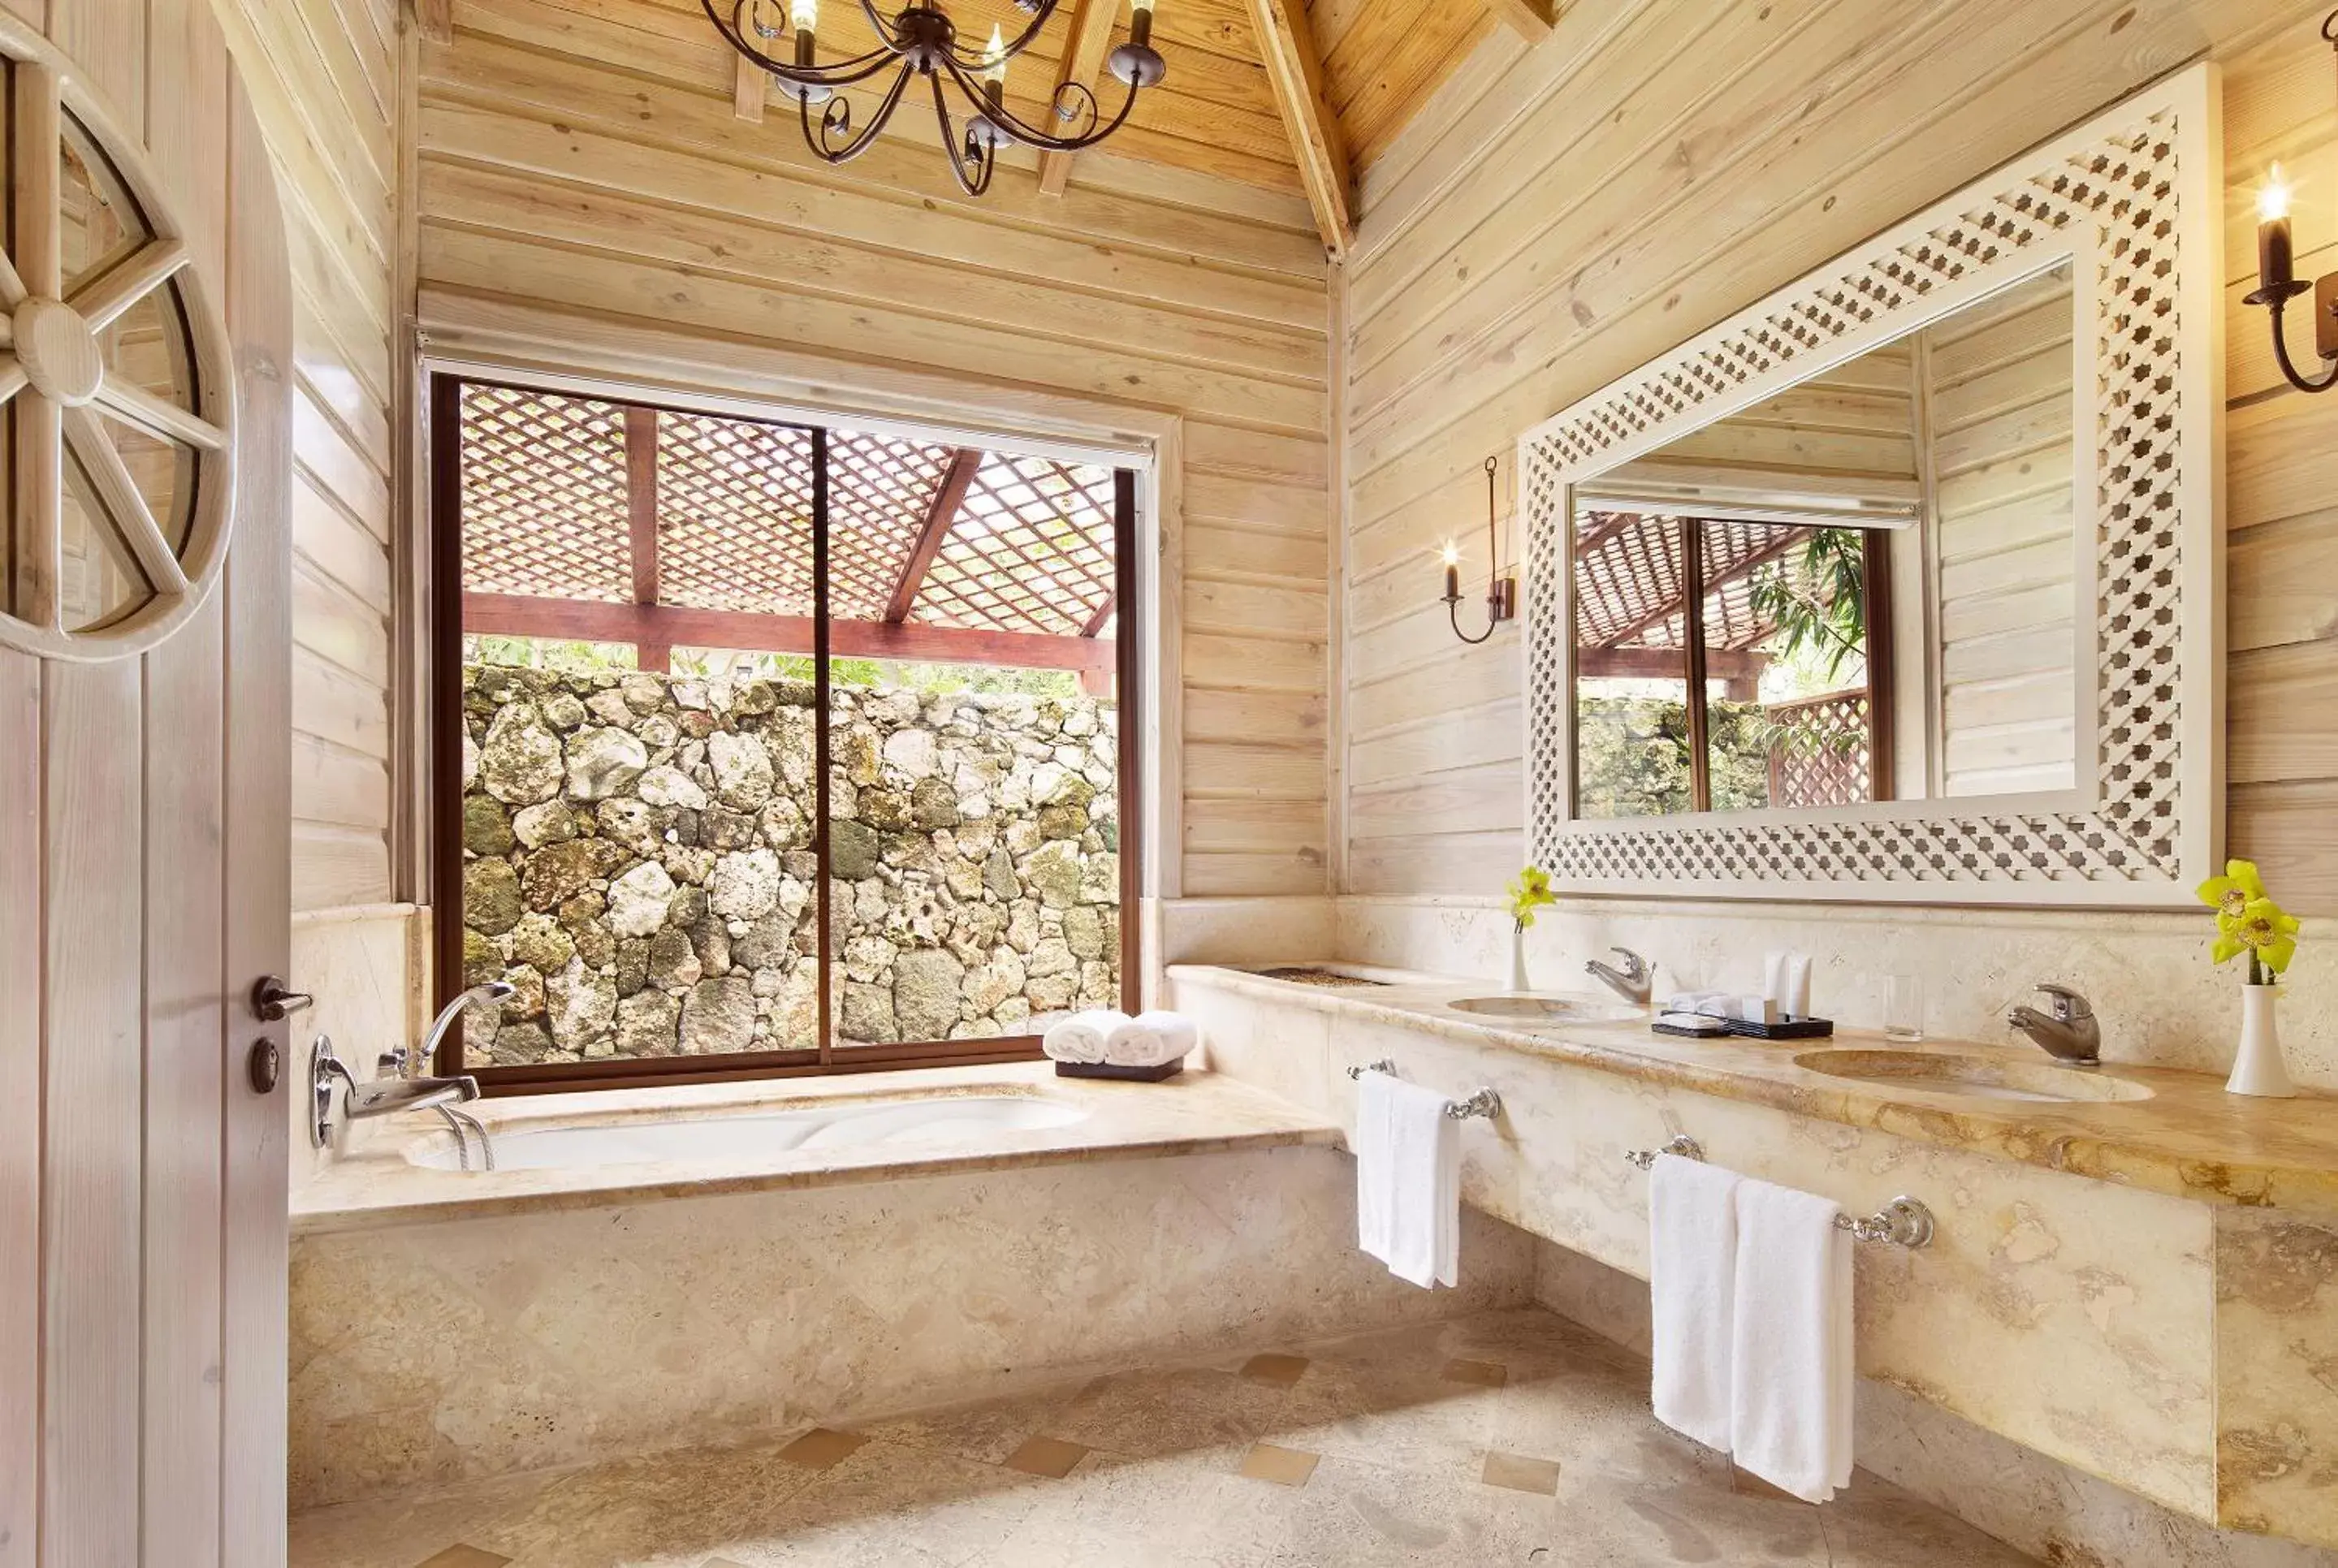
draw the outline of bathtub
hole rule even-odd
[[[745,1161],[799,1152],[948,1145],[973,1142],[997,1132],[1062,1128],[1086,1120],[1087,1109],[1061,1100],[1029,1094],[971,1094],[855,1101],[792,1110],[671,1117],[638,1117],[501,1132],[493,1136],[496,1171],[596,1168],[648,1163]],[[429,1169],[454,1171],[463,1167],[454,1144],[434,1142],[408,1151],[409,1162]]]

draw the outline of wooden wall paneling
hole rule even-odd
[[[2002,0],[1958,0],[1917,20],[1865,0],[1813,0],[1810,5],[1571,7],[1536,50],[1494,34],[1443,90],[1449,131],[1420,118],[1370,172],[1351,272],[1345,538],[1351,580],[1347,637],[1351,796],[1380,746],[1449,727],[1464,747],[1447,767],[1518,766],[1523,731],[1445,715],[1432,693],[1466,687],[1474,710],[1492,712],[1517,690],[1517,649],[1498,639],[1475,658],[1430,653],[1434,544],[1474,515],[1478,461],[1555,409],[2070,121],[2206,48],[2232,61],[2227,89],[2244,104],[2227,169],[2252,188],[2270,148],[2338,140],[2338,121],[2312,17],[2278,0],[2244,0],[2209,15],[2169,1],[2078,6],[2050,20]],[[2278,397],[2235,408],[2231,431],[2232,518],[2275,521],[2317,510],[2330,492],[2314,458],[2328,444],[2323,413]],[[1359,891],[1485,892],[1516,854],[1516,839],[1439,821],[1410,839],[1356,842],[1350,882]],[[2232,337],[2235,398],[2257,332],[2236,318]],[[2245,808],[2235,787],[2235,845],[2276,811]],[[1635,61],[1670,66],[1661,93],[1637,85]],[[1646,51],[1668,26],[1697,39],[1693,49]],[[2311,81],[2287,63],[2301,49],[2323,61]],[[2287,132],[2304,111],[2329,122],[2331,132]],[[1586,207],[1583,194],[1604,187],[1623,201]],[[2338,209],[2323,240],[2338,243]]]
[[[923,396],[941,377],[1008,418],[1058,394],[1175,412],[1178,436],[1157,484],[1180,534],[1163,542],[1162,580],[1184,585],[1159,612],[1166,689],[1148,714],[1185,789],[1164,805],[1161,890],[1317,892],[1323,888],[1328,384],[1325,263],[1296,210],[1174,171],[1151,170],[1116,191],[1086,183],[1104,159],[1080,159],[1061,199],[1041,197],[1033,173],[1008,168],[980,203],[945,189],[930,148],[881,145],[844,172],[809,166],[783,134],[742,141],[719,83],[646,78],[594,56],[606,44],[592,28],[545,32],[530,51],[472,30],[467,0],[452,49],[425,49],[420,126],[422,313],[435,338],[544,364],[546,346],[589,337],[596,366],[631,363],[662,378],[750,385],[772,351],[851,386],[853,398]],[[1270,819],[1209,815],[1216,802],[1262,799],[1235,775],[1249,756],[1261,758],[1277,826],[1311,814],[1313,831],[1260,841]],[[484,0],[499,18],[544,18],[542,0]],[[639,11],[636,0],[610,0],[613,15]]]

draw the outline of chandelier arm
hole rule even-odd
[[[1029,125],[1003,106],[979,108],[978,113],[1019,143],[1044,151],[1076,152],[1100,142],[1118,129],[1127,120],[1140,88],[1132,82],[1124,101],[1111,120],[1079,136],[1057,137]],[[965,94],[976,104],[985,103],[979,83],[953,59],[946,57],[940,63]]]
[[[883,43],[896,50],[902,48],[906,41],[905,34],[896,29],[890,21],[882,15],[872,0],[860,0],[860,8],[876,35]]]
[[[2278,367],[2291,385],[2304,392],[2319,393],[2338,385],[2338,363],[2329,364],[2327,375],[2318,381],[2308,380],[2296,368],[2287,349],[2284,329],[2284,299],[2276,295],[2268,301],[2274,346]]]
[[[702,7],[723,41],[744,58],[775,77],[799,83],[830,86],[849,85],[879,74],[887,64],[899,57],[899,51],[884,44],[859,55],[809,68],[773,57],[748,40],[746,29],[724,19],[715,7],[715,0],[701,0]],[[740,0],[734,10],[743,11],[751,0]]]
[[[987,187],[996,155],[995,146],[976,137],[970,122],[962,135],[949,114],[939,74],[930,76],[931,91],[941,144],[957,183],[969,196],[979,197]]]
[[[879,102],[869,122],[840,147],[833,145],[833,136],[850,133],[850,102],[840,95],[827,101],[815,132],[808,99],[799,98],[800,115],[807,145],[818,156],[830,164],[842,164],[859,156],[889,122],[903,94],[914,68],[904,59],[895,80]]]
[[[1002,44],[1002,57],[1007,60],[1015,59],[1032,44],[1058,7],[1059,0],[1041,0],[1032,20],[1016,37]],[[992,63],[987,54],[987,45],[969,54],[962,53],[954,40],[949,52],[952,57],[965,66],[977,68]]]

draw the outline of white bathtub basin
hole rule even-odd
[[[1061,1127],[1086,1119],[1084,1109],[1038,1095],[997,1094],[865,1101],[788,1111],[622,1120],[496,1132],[492,1144],[497,1171],[746,1160],[794,1152],[909,1144],[947,1144],[1003,1132]],[[450,1171],[460,1169],[453,1142],[435,1143],[408,1155],[415,1165]]]

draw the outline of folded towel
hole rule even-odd
[[[1379,1072],[1366,1072],[1359,1082],[1356,1142],[1360,1247],[1400,1278],[1423,1288],[1457,1283],[1459,1230],[1459,1124],[1445,1115],[1446,1097]]]
[[[1741,1179],[1734,1171],[1668,1153],[1659,1153],[1651,1167],[1649,1196],[1652,1317],[1652,1403],[1656,1418],[1686,1436],[1725,1454],[1731,1446],[1732,1339],[1738,1243],[1734,1198]]]
[[[1110,1009],[1098,1009],[1070,1014],[1049,1026],[1042,1036],[1043,1051],[1050,1059],[1077,1063],[1092,1063],[1105,1062],[1107,1041],[1112,1029],[1131,1022],[1125,1014]]]
[[[1742,1179],[1735,1192],[1737,1238],[1732,1353],[1730,1449],[1735,1464],[1806,1502],[1823,1503],[1850,1481],[1852,1466],[1853,1338],[1852,1237],[1836,1226],[1838,1205],[1822,1198],[1750,1179]]]
[[[1198,1027],[1192,1020],[1172,1010],[1150,1010],[1115,1024],[1105,1034],[1104,1061],[1119,1066],[1154,1067],[1180,1059],[1191,1052],[1198,1042]]]

